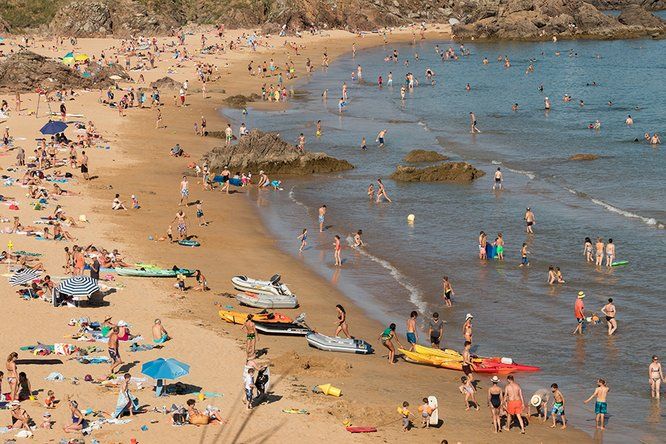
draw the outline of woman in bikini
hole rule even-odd
[[[346,322],[346,311],[341,304],[336,305],[337,317],[337,322],[336,320],[337,327],[335,332],[335,336],[338,337],[341,332],[344,333],[347,338],[352,338],[348,330],[348,326]]]
[[[598,238],[596,244],[596,258],[595,265],[600,266],[602,265],[604,254],[604,243],[602,239],[603,238]]]
[[[651,395],[653,398],[660,399],[660,386],[662,381],[666,381],[663,374],[662,366],[657,355],[652,356],[652,361],[648,368],[649,378],[651,389]]]
[[[19,387],[18,382],[18,373],[17,366],[16,362],[18,358],[18,353],[13,352],[8,355],[6,364],[7,374],[7,381],[10,387],[9,394],[11,400],[17,400]]]
[[[340,237],[339,235],[335,235],[334,240],[334,252],[335,266],[340,266],[342,265],[341,260],[341,246]]]
[[[594,260],[592,255],[593,251],[593,246],[590,238],[586,236],[584,244],[584,253],[583,251],[584,257],[585,257],[587,262],[593,262]]]

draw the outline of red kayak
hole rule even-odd
[[[508,363],[502,362],[502,358],[496,357],[491,358],[483,358],[481,363],[472,365],[474,372],[482,374],[507,374],[517,372],[533,372],[540,371],[540,367],[519,364],[515,363]]]
[[[375,427],[361,426],[349,426],[345,429],[351,433],[368,433],[377,432],[377,430]]]

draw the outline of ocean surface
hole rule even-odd
[[[481,355],[509,356],[521,363],[542,366],[541,373],[518,376],[528,400],[534,390],[557,382],[567,398],[567,412],[572,425],[594,433],[593,405],[581,402],[594,391],[596,378],[605,378],[610,387],[608,430],[599,438],[606,442],[663,442],[666,431],[663,407],[650,399],[647,370],[651,355],[665,356],[663,272],[666,268],[666,147],[645,144],[644,132],[666,134],[666,42],[634,40],[606,42],[590,41],[547,43],[477,43],[464,45],[472,54],[443,62],[434,49],[453,47],[459,54],[459,45],[448,41],[380,47],[339,58],[327,71],[318,71],[294,87],[293,106],[283,112],[250,112],[246,117],[231,109],[224,112],[237,123],[277,132],[294,144],[302,131],[307,136],[306,148],[349,160],[357,168],[347,172],[304,179],[285,178],[282,192],[263,192],[255,204],[280,245],[342,289],[352,299],[381,322],[396,322],[402,335],[410,310],[418,310],[423,321],[436,311],[446,320],[445,346],[462,349],[461,326],[467,312],[474,315],[474,351]],[[457,161],[467,161],[487,174],[470,184],[396,183],[388,177],[410,149],[433,149]],[[617,305],[619,330],[608,338],[605,324],[590,326],[584,336],[574,337],[573,305],[579,290],[586,291],[586,310],[597,313],[611,296]],[[630,261],[628,266],[606,269],[586,263],[582,253],[585,236],[615,240],[617,259]],[[477,238],[482,229],[492,242],[500,231],[505,239],[505,262],[478,260]],[[361,250],[344,248],[342,269],[333,266],[332,237],[338,233],[348,245],[359,228],[367,245]],[[366,195],[367,185],[382,177],[393,203],[372,203]],[[455,292],[453,309],[443,307],[440,279],[449,276]],[[420,84],[400,100],[400,87],[407,72],[413,72]],[[547,285],[548,265],[560,267],[567,284]],[[535,235],[525,235],[523,217],[526,206],[536,214]],[[349,103],[340,116],[337,106],[343,80],[349,85]],[[492,191],[492,175],[498,166],[504,171],[504,191]],[[317,233],[317,207],[327,204],[326,232]],[[303,228],[309,228],[308,249],[299,256],[297,237]],[[528,243],[531,267],[519,268],[521,243]],[[585,163],[567,160],[575,153],[597,154],[599,159]],[[469,134],[469,111],[475,112],[482,134]],[[379,148],[374,139],[382,128],[388,128],[386,148]],[[361,63],[365,81],[352,81],[351,74]],[[398,64],[383,59],[396,48],[401,56]],[[322,120],[323,136],[315,137],[315,121]],[[424,77],[427,67],[435,71],[434,85]],[[506,69],[497,57],[509,56],[512,66]],[[544,111],[544,97],[551,98],[552,110]],[[600,120],[600,130],[588,130],[589,123]],[[393,72],[393,87],[386,86],[388,71]],[[360,149],[362,136],[368,140],[367,152]],[[634,126],[624,124],[627,114],[634,118]],[[407,224],[407,215],[414,214],[415,223]],[[564,93],[572,96],[572,102],[563,102]],[[322,100],[321,92],[328,89],[328,100]],[[381,73],[385,87],[376,86]],[[535,72],[525,73],[531,62]]]

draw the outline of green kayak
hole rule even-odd
[[[176,277],[177,274],[182,274],[186,276],[191,276],[194,272],[194,270],[182,269],[175,271],[171,269],[149,268],[145,269],[125,268],[116,268],[116,273],[121,276],[144,277]]]

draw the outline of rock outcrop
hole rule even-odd
[[[663,24],[655,27],[653,21],[649,27],[642,24],[634,24],[627,26],[617,19],[601,12],[595,6],[582,0],[466,0],[455,7],[463,18],[461,23],[453,26],[453,33],[458,38],[471,38],[515,40],[547,40],[553,38],[592,38],[605,39],[642,37],[646,36],[659,37],[665,30]]]
[[[224,99],[226,105],[235,108],[242,108],[246,107],[247,103],[260,100],[262,98],[257,93],[253,93],[248,96],[242,95],[238,95],[230,96]]]
[[[464,162],[445,162],[440,164],[424,168],[419,168],[408,166],[398,166],[395,171],[390,177],[396,181],[411,182],[445,182],[468,183],[486,174],[482,171],[477,169],[468,163]]]
[[[179,89],[182,84],[167,76],[165,76],[155,81],[150,84],[151,88],[166,89]]]
[[[403,161],[410,163],[416,163],[437,162],[449,159],[448,158],[436,151],[430,150],[426,150],[418,149],[410,151],[404,158]]]
[[[22,51],[12,55],[0,64],[0,92],[34,92],[37,87],[50,91],[65,88],[81,89],[88,88],[106,88],[116,83],[109,77],[111,71],[107,68],[91,69],[92,76],[85,78],[76,71],[67,67],[59,61],[47,58],[29,51]],[[115,70],[113,72],[124,72]]]
[[[344,171],[354,168],[349,162],[331,157],[324,153],[300,153],[296,147],[287,143],[276,133],[267,133],[255,129],[245,136],[241,137],[237,144],[229,146],[219,146],[204,155],[203,160],[207,161],[212,171],[218,172],[227,165],[232,171],[251,172],[256,173],[262,169],[268,174],[297,175],[303,175]]]
[[[636,26],[645,28],[649,30],[659,31],[663,29],[666,22],[642,7],[637,5],[632,5],[625,8],[618,17],[618,21],[624,25],[633,27]]]
[[[648,10],[662,10],[666,9],[666,0],[590,0],[589,2],[599,9],[602,10],[623,10],[628,7],[636,5],[640,6]]]
[[[570,156],[569,159],[571,161],[586,161],[595,160],[599,158],[599,156],[594,154],[586,154],[580,153]]]
[[[10,24],[6,21],[4,20],[2,16],[0,16],[0,33],[9,33],[11,30]]]

